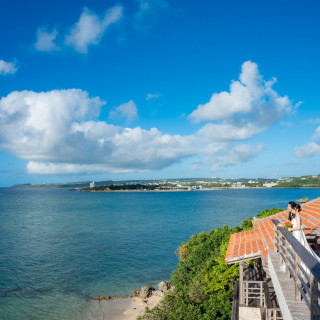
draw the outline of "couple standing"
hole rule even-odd
[[[301,218],[301,206],[292,201],[291,200],[288,204],[288,209],[289,213],[288,218],[291,221],[292,227],[287,229],[288,231],[292,232],[292,234],[307,250],[320,264],[320,259],[319,257],[312,249],[309,245],[305,236],[302,225]],[[280,227],[284,227],[281,223],[276,226]],[[281,264],[280,269],[283,269],[284,265],[283,267]]]

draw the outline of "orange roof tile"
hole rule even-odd
[[[286,210],[268,217],[259,219],[256,218],[252,221],[254,229],[246,231],[239,232],[231,235],[228,246],[225,258],[226,262],[230,263],[234,263],[242,260],[246,260],[258,257],[266,257],[269,249],[274,249],[274,232],[272,219],[287,219],[288,215],[287,209]],[[320,198],[317,198],[302,205],[302,210],[301,214],[302,218],[302,223],[305,229],[304,230],[306,234],[314,233],[318,229],[320,228]]]

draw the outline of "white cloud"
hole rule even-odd
[[[242,64],[242,71],[238,81],[232,81],[229,92],[214,93],[207,104],[198,106],[196,110],[191,113],[190,118],[196,122],[203,121],[211,121],[198,130],[196,134],[200,142],[206,141],[207,145],[204,148],[204,154],[207,155],[207,161],[213,163],[212,169],[216,171],[224,167],[240,163],[249,161],[263,150],[264,146],[261,143],[253,147],[248,144],[237,144],[241,141],[247,140],[260,133],[268,129],[268,127],[284,118],[284,116],[292,112],[294,108],[287,96],[280,96],[272,89],[275,79],[265,82],[259,73],[257,65],[249,60]]]
[[[12,92],[0,100],[0,147],[14,155],[29,162],[27,168],[30,173],[40,174],[108,172],[120,173],[158,170],[179,162],[191,156],[202,156],[204,161],[210,164],[215,171],[227,166],[249,161],[263,150],[263,144],[252,145],[238,142],[247,140],[266,129],[275,122],[280,120],[293,109],[288,98],[279,96],[271,87],[274,80],[265,83],[257,72],[256,64],[244,64],[239,84],[245,87],[249,86],[251,105],[247,112],[240,108],[243,112],[226,113],[226,119],[220,118],[212,123],[207,123],[196,132],[187,136],[166,134],[155,128],[148,130],[139,127],[131,128],[116,126],[98,119],[101,107],[105,104],[99,97],[89,97],[88,93],[79,89],[55,90],[47,92],[17,91]],[[128,122],[135,120],[138,115],[136,103],[132,100],[120,105],[110,112],[110,117],[122,117]],[[313,136],[314,142],[308,147],[309,154],[320,151],[320,126]],[[308,154],[300,148],[296,148],[296,154]],[[261,91],[264,92],[261,99]]]
[[[129,102],[121,104],[121,105],[115,108],[115,110],[111,110],[110,113],[110,117],[113,118],[122,118],[126,119],[126,122],[131,122],[137,119],[138,117],[138,111],[135,102],[132,100],[129,101]]]
[[[156,94],[158,93],[152,94],[153,93],[148,93],[146,97],[146,99],[147,101],[152,99],[156,99],[162,96],[160,95],[162,94]]]
[[[300,158],[311,157],[317,155],[319,152],[320,154],[320,145],[314,142],[309,142],[309,143],[300,147],[296,147],[294,150],[295,155]]]
[[[240,144],[228,150],[228,152],[221,157],[216,159],[213,165],[212,169],[215,171],[219,170],[224,167],[237,164],[240,163],[246,162],[257,156],[264,148],[264,144],[258,144],[254,147],[247,144]]]
[[[86,8],[84,8],[78,22],[71,28],[70,32],[66,35],[65,39],[65,43],[73,48],[77,51],[81,53],[88,53],[88,46],[98,44],[107,28],[111,25],[117,22],[122,18],[123,12],[123,6],[114,6],[107,11],[105,15],[101,18],[95,13]]]
[[[170,165],[196,152],[194,141],[193,137],[165,134],[155,128],[149,130],[145,130],[139,127],[133,128],[121,128],[96,119],[104,102],[97,98],[90,98],[87,92],[75,89],[35,93],[31,91],[13,92],[0,100],[0,147],[22,159],[29,161],[27,168],[30,173],[46,174],[91,172],[95,171],[124,172],[142,171],[160,169]]]
[[[211,141],[226,141],[245,140],[260,132],[261,128],[258,127],[251,123],[244,123],[243,125],[239,124],[234,124],[226,122],[221,123],[223,124],[215,124],[209,123],[202,127],[198,132],[199,135],[203,136],[207,139]]]
[[[203,121],[208,121],[231,118],[231,117],[250,114],[253,121],[263,126],[267,126],[277,121],[292,110],[292,106],[290,101],[287,96],[280,97],[272,88],[272,86],[276,80],[275,78],[269,81],[264,81],[258,70],[257,64],[247,60],[242,66],[242,71],[238,81],[233,81],[230,86],[230,92],[222,92],[213,94],[209,102],[203,105],[199,105],[196,110],[191,113],[190,118],[196,122]]]
[[[0,147],[20,158],[28,161],[27,169],[30,174],[54,174],[106,172],[121,173],[158,170],[171,165],[191,156],[202,155],[207,162],[216,164],[215,168],[226,166],[248,161],[262,150],[262,146],[252,147],[243,144],[234,145],[239,138],[235,131],[226,139],[222,138],[221,128],[208,127],[188,136],[166,134],[155,128],[148,130],[137,127],[128,129],[97,120],[101,108],[105,103],[99,97],[91,98],[87,92],[77,89],[68,90],[55,90],[47,92],[15,91],[0,99]],[[136,106],[132,100],[118,107],[127,117],[133,116]],[[248,135],[244,132],[241,139],[245,139]],[[231,130],[227,124],[225,130]]]
[[[68,90],[58,90],[37,93],[32,91],[12,92],[6,97],[1,98],[0,103],[0,146],[8,150],[15,155],[25,160],[64,161],[72,160],[75,155],[73,145],[77,143],[78,136],[73,135],[71,131],[71,124],[82,121],[88,118],[94,118],[99,114],[100,106],[104,104],[99,98],[89,98],[87,92],[75,89]]]
[[[297,146],[294,150],[295,155],[300,158],[311,157],[312,157],[320,153],[320,125],[315,131],[315,132],[312,138],[313,141],[310,142],[305,145],[298,147]]]
[[[15,64],[15,63],[10,62],[6,62],[6,61],[0,59],[0,75],[14,74],[14,73],[18,70]]]
[[[109,167],[103,164],[81,164],[59,163],[51,163],[53,162],[46,163],[31,161],[27,165],[27,170],[29,174],[40,174],[44,175],[65,174],[75,174],[88,173],[88,174],[105,172],[120,173],[129,173],[135,171],[131,169],[116,169],[112,167]]]
[[[212,157],[218,155],[216,154],[221,154],[226,152],[230,147],[230,143],[226,142],[212,142],[214,143],[210,143],[204,146],[203,150],[203,154],[207,156],[209,156],[208,160],[212,159]],[[201,141],[201,139],[198,140]]]
[[[320,125],[315,131],[314,135],[313,135],[312,139],[317,142],[320,143]]]
[[[47,32],[47,28],[43,27],[39,27],[37,31],[37,39],[35,44],[35,48],[39,51],[47,51],[47,52],[51,51],[55,51],[59,49],[57,45],[54,42],[58,34],[58,32],[55,28],[52,32]]]

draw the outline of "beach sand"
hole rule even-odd
[[[147,307],[151,309],[154,307],[162,300],[163,296],[162,292],[158,291],[155,291],[152,296],[146,299],[142,299],[137,297],[132,298],[128,297],[129,298],[123,298],[108,300],[102,300],[98,303],[100,303],[101,312],[103,313],[103,320],[136,320],[137,316],[143,315],[145,308]]]

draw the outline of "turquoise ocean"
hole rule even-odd
[[[22,189],[6,188],[0,190],[0,320],[98,319],[102,318],[98,302],[88,297],[128,295],[147,282],[155,286],[162,280],[168,280],[177,263],[177,258],[174,253],[181,243],[187,241],[194,234],[225,225],[233,226],[238,225],[246,218],[257,215],[264,209],[277,207],[286,208],[288,201],[306,197],[312,199],[320,196],[320,189],[273,189],[178,192],[104,193],[90,193],[70,191],[65,189],[27,188]]]

